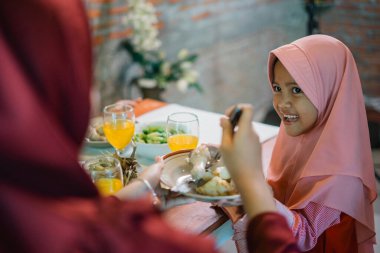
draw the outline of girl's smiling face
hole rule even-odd
[[[306,133],[313,128],[317,120],[318,112],[316,108],[306,96],[290,74],[279,60],[277,60],[274,67],[273,81],[272,85],[273,95],[273,105],[277,113],[281,119],[287,134],[294,137]]]

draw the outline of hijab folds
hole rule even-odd
[[[79,167],[77,156],[87,127],[89,115],[89,93],[91,82],[91,44],[86,16],[81,1],[40,1],[21,0],[17,1],[0,1],[0,142],[0,183],[21,188],[29,192],[43,195],[47,197],[62,197],[66,196],[93,197],[97,196],[97,191],[83,169]]]
[[[270,167],[268,173],[268,181],[273,189],[275,198],[282,202],[291,209],[302,209],[311,201],[340,211],[356,219],[356,231],[358,244],[374,238],[374,217],[372,204],[377,195],[376,190],[368,129],[361,84],[354,59],[350,51],[343,43],[336,39],[325,35],[313,35],[297,40],[290,44],[282,46],[272,51],[269,56],[268,69],[270,83],[272,83],[274,64],[277,58],[288,71],[318,111],[318,118],[313,129],[306,133],[296,137],[292,137],[287,135],[282,124],[273,152]]]

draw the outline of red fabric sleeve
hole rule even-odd
[[[67,252],[76,253],[81,252],[116,253],[143,252],[166,253],[170,252],[183,253],[216,253],[214,241],[211,239],[178,231],[169,226],[163,219],[159,211],[153,207],[151,203],[145,199],[126,202],[122,202],[114,197],[89,199],[79,198],[71,198],[57,199],[40,197],[33,194],[18,190],[0,183],[0,252],[59,253]]]
[[[259,215],[255,217],[250,221],[248,225],[247,236],[247,240],[249,252],[255,253],[259,252],[272,253],[295,253],[301,252],[297,246],[297,242],[292,233],[284,217],[278,213],[272,212],[268,212]]]
[[[315,247],[306,253],[332,252],[347,253],[373,253],[373,246],[372,242],[368,242],[368,244],[363,246],[364,248],[360,250],[358,248],[355,226],[355,220],[342,212],[341,217],[341,222],[333,226],[328,229],[320,236],[319,235],[318,241]]]
[[[297,238],[299,247],[303,251],[310,250],[315,247],[320,236],[329,228],[339,223],[340,219],[341,211],[331,208],[312,202],[311,202],[303,209],[292,211],[295,221],[292,228],[294,236]]]

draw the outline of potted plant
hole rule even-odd
[[[154,6],[150,3],[144,0],[130,0],[129,11],[126,17],[126,23],[131,26],[133,33],[131,37],[122,42],[122,46],[130,55],[132,59],[140,68],[140,75],[132,80],[132,84],[138,86],[144,98],[153,98],[161,100],[160,94],[170,86],[176,86],[181,92],[185,92],[190,88],[194,88],[201,92],[202,89],[198,81],[198,72],[193,68],[198,56],[194,53],[190,53],[185,49],[180,50],[177,55],[177,59],[173,61],[167,60],[164,52],[160,50],[161,42],[157,37],[159,32],[156,27],[157,21],[156,12]]]

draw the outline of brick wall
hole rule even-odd
[[[127,0],[83,0],[86,7],[92,32],[92,38],[94,49],[94,90],[93,94],[94,114],[99,114],[102,107],[126,96],[125,86],[125,82],[121,81],[123,70],[127,68],[130,62],[127,54],[119,50],[119,41],[131,35],[131,30],[123,23],[123,18],[128,10]]]
[[[166,101],[222,113],[227,106],[239,102],[252,103],[256,108],[256,120],[261,120],[271,106],[271,97],[266,78],[266,67],[267,55],[270,50],[305,35],[307,18],[303,0],[152,0],[157,9],[160,20],[160,38],[163,43],[163,48],[171,58],[183,47],[198,53],[200,57],[196,66],[200,74],[200,80],[205,92],[200,94],[193,90],[184,95],[180,93],[173,87],[165,92],[164,97]],[[83,0],[86,5],[93,35],[95,62],[95,92],[98,96],[95,113],[99,113],[103,106],[122,98],[135,98],[140,96],[138,90],[126,88],[127,81],[122,72],[131,69],[129,55],[118,49],[119,41],[131,35],[131,31],[123,22],[123,17],[128,10],[127,0]],[[343,41],[352,51],[357,63],[365,95],[380,98],[380,5],[377,0],[329,0],[333,7],[317,16],[321,33],[331,35]],[[371,141],[376,140],[379,147],[379,127],[377,124],[375,130],[371,132]],[[275,123],[278,116],[274,115],[271,123]]]
[[[122,39],[131,35],[131,30],[124,24],[123,19],[124,15],[128,12],[127,0],[84,0],[87,9],[87,13],[90,20],[91,27],[93,34],[93,44],[97,50],[101,46],[109,41],[114,40]]]
[[[303,1],[297,0],[152,0],[158,11],[160,22],[160,38],[163,43],[163,48],[169,57],[174,57],[180,48],[186,48],[200,55],[196,67],[200,74],[200,80],[205,92],[201,94],[193,90],[183,95],[173,87],[165,92],[164,97],[166,101],[222,113],[226,107],[238,102],[252,103],[256,108],[256,119],[260,120],[271,105],[271,93],[267,83],[266,70],[267,55],[270,50],[305,35],[307,15],[304,10]],[[118,49],[118,41],[131,33],[122,22],[123,15],[128,9],[126,4],[127,0],[85,0],[93,32],[93,39],[95,47],[95,78],[96,88],[101,91],[101,106],[123,97],[139,97],[138,91],[125,89],[125,81],[119,71],[128,68],[130,63],[126,54]]]
[[[332,8],[320,17],[320,28],[322,33],[331,35],[343,41],[351,50],[355,58],[361,78],[364,93],[368,96],[380,97],[380,6],[379,1],[373,0],[349,0],[351,1],[336,0]]]
[[[304,35],[306,18],[301,1],[297,0],[292,1],[286,0],[205,0],[201,1],[179,1],[175,4],[163,3],[157,7],[162,12],[161,19],[166,26],[161,32],[164,48],[176,51],[182,47],[186,47],[199,53],[200,57],[197,67],[200,72],[201,82],[205,90],[205,94],[199,94],[191,91],[186,97],[180,94],[174,89],[169,90],[167,96],[171,101],[178,102],[222,113],[229,106],[238,102],[245,102],[253,104],[256,108],[256,119],[261,119],[263,115],[271,105],[271,94],[267,81],[266,71],[267,55],[270,50],[280,45],[291,41]]]

